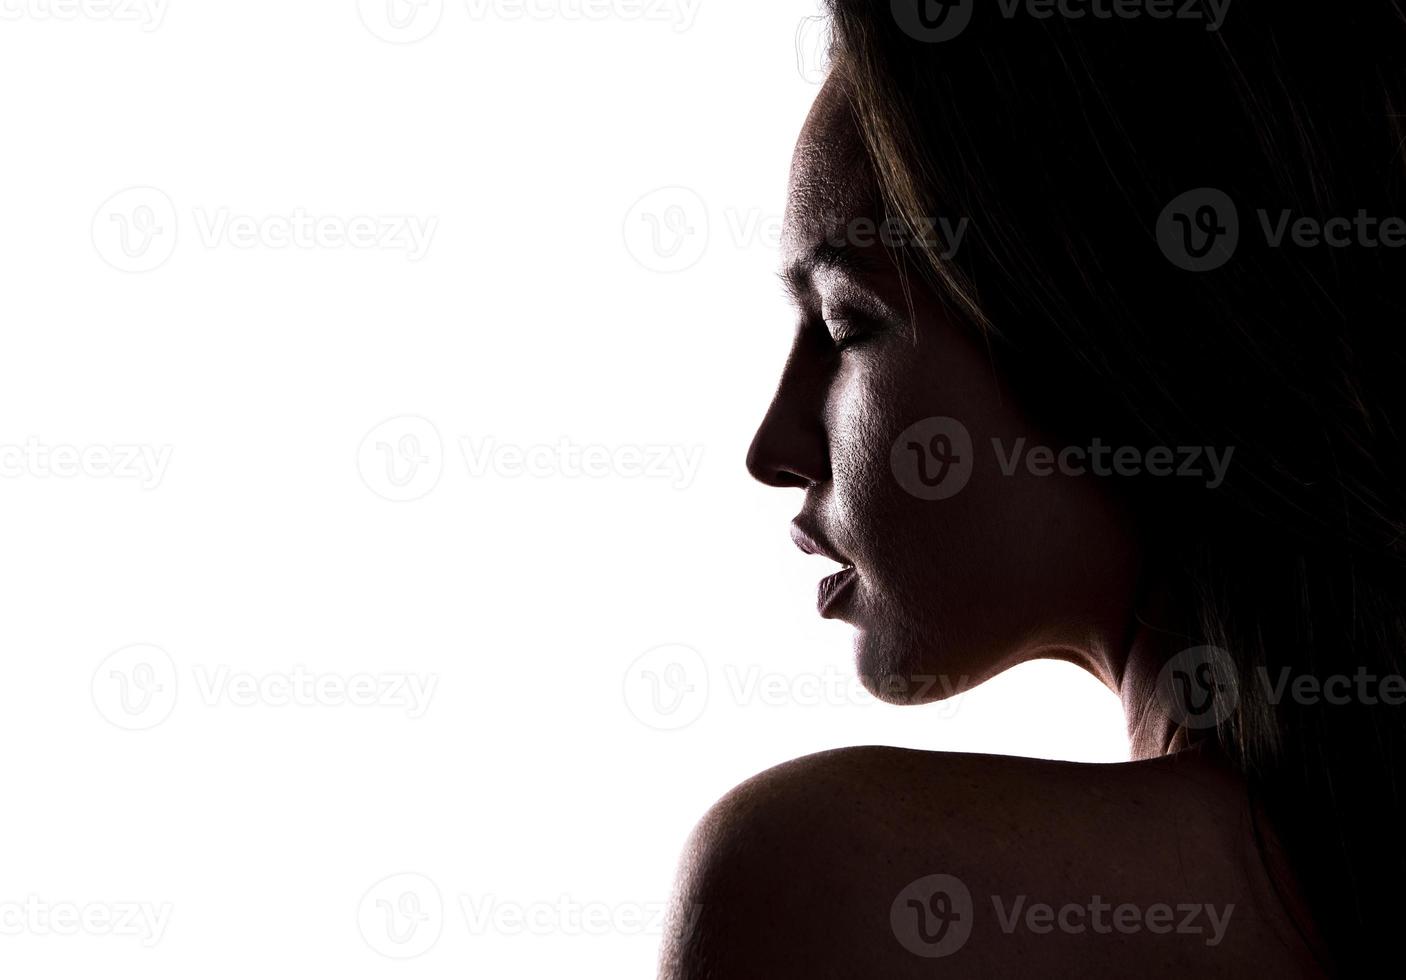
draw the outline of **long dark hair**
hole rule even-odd
[[[1265,678],[1399,677],[1406,666],[1406,453],[1399,426],[1406,389],[1406,263],[1390,219],[1406,218],[1406,19],[1396,1],[1364,0],[1335,5],[1234,0],[1222,22],[1148,16],[1038,17],[1027,4],[953,4],[943,25],[928,0],[830,0],[833,70],[843,78],[890,214],[916,227],[928,216],[968,217],[970,230],[956,255],[921,247],[911,267],[969,328],[979,330],[1039,415],[1072,438],[1097,434],[1114,445],[1234,447],[1233,466],[1219,488],[1195,481],[1145,481],[1135,489],[1172,605],[1172,618],[1151,624],[1184,641],[1226,650],[1238,675],[1238,700],[1209,734],[1244,773],[1254,803],[1267,813],[1311,908],[1325,969],[1355,975],[1393,960],[1406,905],[1402,774],[1406,769],[1406,706],[1355,694],[1342,704],[1292,694],[1271,699]],[[1293,242],[1293,220],[1344,216],[1331,243]],[[1238,216],[1239,231],[1202,250],[1174,236],[1229,231]]]

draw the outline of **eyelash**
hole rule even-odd
[[[861,345],[870,340],[875,332],[875,324],[868,318],[850,313],[828,317],[821,319],[835,352],[841,353]],[[836,324],[841,324],[848,328],[837,332],[841,335],[836,336],[837,331],[832,327]]]

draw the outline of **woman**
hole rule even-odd
[[[1123,700],[1133,761],[1099,766],[870,747],[818,753],[760,774],[729,793],[700,821],[685,852],[661,973],[665,978],[983,976],[1360,976],[1395,970],[1394,930],[1402,915],[1406,599],[1401,398],[1406,166],[1406,14],[1390,0],[1340,6],[1004,2],[990,5],[832,0],[832,68],[797,144],[786,215],[784,274],[799,311],[795,343],[747,461],[757,479],[804,495],[793,533],[800,548],[833,557],[842,569],[821,585],[821,613],[854,625],[857,669],[875,695],[898,704],[948,698],[1030,658],[1060,658],[1087,668]]]

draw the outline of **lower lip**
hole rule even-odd
[[[838,611],[839,606],[852,590],[857,578],[855,568],[849,567],[829,576],[820,581],[817,592],[817,605],[822,618],[832,618]]]

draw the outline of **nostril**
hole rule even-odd
[[[798,424],[799,420],[778,418],[774,414],[768,416],[754,438],[747,455],[746,463],[749,473],[758,481],[769,486],[784,488],[808,488],[828,478],[829,463],[824,434],[815,427]]]
[[[746,459],[746,464],[748,471],[754,479],[769,486],[778,487],[808,487],[816,481],[802,475],[781,461],[785,458],[763,439],[763,433],[759,432],[749,449]]]
[[[749,452],[747,463],[748,470],[754,479],[769,486],[784,488],[795,487],[804,489],[813,486],[817,481],[784,466],[773,464]]]

